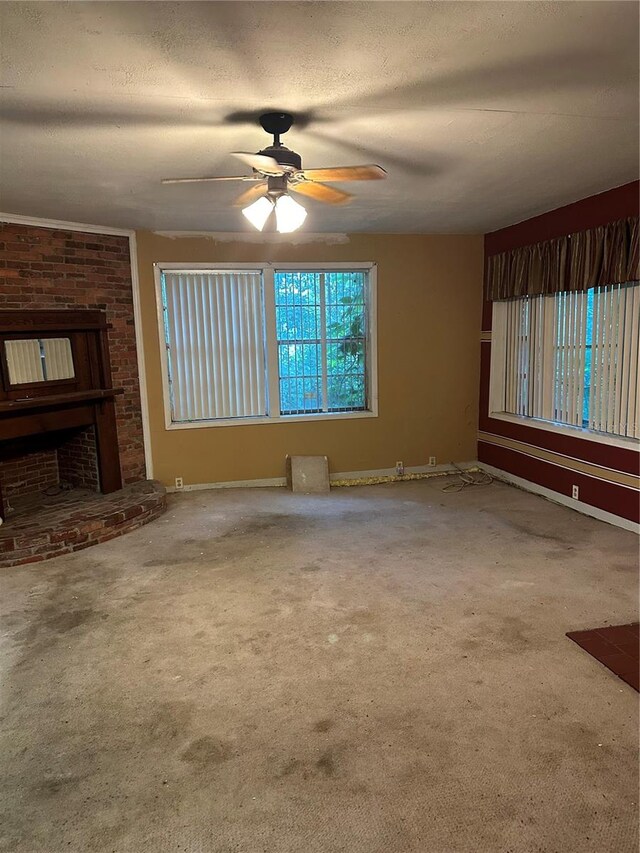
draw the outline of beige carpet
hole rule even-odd
[[[200,492],[173,497],[167,516],[120,540],[41,565],[7,570],[0,576],[3,638],[0,850],[15,853],[169,853],[476,853],[637,853],[637,694],[565,637],[565,631],[637,619],[637,537],[501,484],[443,495],[441,479],[404,484],[337,490],[325,498],[304,498],[279,490]]]

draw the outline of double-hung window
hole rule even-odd
[[[334,266],[309,265],[305,267],[279,266],[220,268],[190,268],[167,264],[155,267],[162,339],[166,421],[168,428],[335,417],[364,417],[376,414],[375,309],[375,268],[372,263]]]
[[[592,288],[585,291],[522,297],[493,303],[493,319],[490,411],[553,422],[620,437],[640,438],[639,350],[640,346],[640,285],[635,282]]]

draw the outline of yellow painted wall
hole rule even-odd
[[[148,232],[137,232],[143,334],[149,402],[154,477],[171,486],[178,475],[186,484],[283,477],[285,454],[327,454],[332,473],[393,467],[398,459],[408,466],[427,464],[429,456],[437,456],[437,463],[474,460],[476,449],[482,285],[483,243],[482,236],[451,236],[351,234],[347,242],[323,241],[285,244],[218,241],[205,237],[167,237]],[[299,263],[372,261],[378,264],[378,376],[379,414],[377,418],[199,428],[167,431],[164,423],[159,336],[152,264],[159,262],[254,263],[268,262]]]

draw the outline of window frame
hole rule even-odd
[[[504,411],[500,407],[505,398],[506,376],[506,360],[507,344],[505,328],[500,322],[498,312],[499,300],[492,303],[492,317],[491,336],[488,342],[491,344],[488,407],[488,417],[494,419],[555,433],[567,435],[594,442],[627,449],[640,449],[640,440],[632,436],[622,436],[594,430],[584,426],[567,424],[556,420],[516,414]]]
[[[162,378],[162,388],[165,429],[169,431],[185,429],[226,427],[230,426],[249,427],[259,424],[268,424],[362,419],[378,417],[377,313],[377,266],[374,262],[292,263],[221,263],[157,262],[153,264],[157,315],[157,326]],[[268,412],[267,416],[216,419],[181,422],[172,422],[169,370],[163,311],[162,284],[163,271],[198,272],[261,270],[264,302],[266,366],[268,397]],[[368,409],[342,412],[317,412],[305,414],[280,414],[278,347],[276,328],[275,289],[274,275],[276,271],[342,271],[363,270],[368,271],[367,339],[365,376],[367,381],[367,391]]]

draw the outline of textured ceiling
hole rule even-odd
[[[260,149],[269,139],[252,119],[267,108],[292,111],[300,120],[282,141],[300,153],[307,168],[375,162],[388,169],[388,181],[341,186],[358,194],[349,207],[331,208],[304,199],[309,215],[305,230],[319,232],[485,232],[638,178],[638,5],[633,2],[369,2],[4,3],[0,4],[1,50],[0,209],[13,213],[116,226],[172,230],[243,231],[250,227],[231,203],[243,184],[160,186],[163,177],[238,173],[238,164],[227,152]]]

